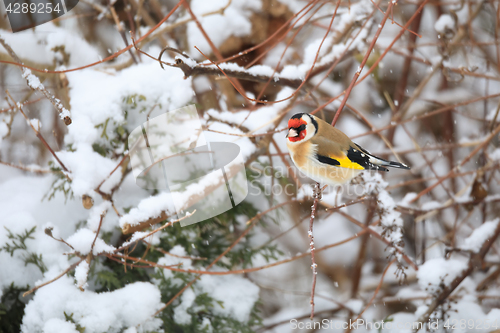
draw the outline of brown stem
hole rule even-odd
[[[72,72],[81,70],[82,69],[89,68],[116,58],[120,55],[126,52],[134,46],[131,44],[123,49],[101,60],[82,66],[70,69],[64,70],[42,70],[29,66],[24,65],[18,62],[0,61],[0,63],[3,63],[15,65],[19,67],[27,68],[34,71],[55,74]],[[135,42],[139,43],[145,40],[149,36],[165,22],[166,22],[171,15],[180,7],[185,0],[180,0],[170,11],[165,17],[140,38]]]
[[[71,118],[66,114],[70,114],[68,110],[64,108],[60,101],[51,94],[45,87],[42,83],[38,83],[36,86],[30,83],[28,78],[26,78],[28,86],[33,90],[37,90],[43,93],[47,99],[51,102],[56,109],[63,118],[65,124],[69,126],[72,122]],[[17,64],[22,66],[22,62],[21,60],[6,41],[0,36],[0,43],[7,51]],[[30,71],[26,69],[26,71]]]
[[[471,274],[476,267],[481,266],[481,264],[489,250],[500,234],[500,222],[495,231],[494,235],[486,240],[483,244],[479,252],[471,255],[467,267],[459,276],[455,278],[449,286],[447,286],[436,296],[428,307],[427,311],[417,320],[421,323],[426,323],[436,308],[442,304],[460,284],[463,280]]]
[[[428,193],[444,181],[455,174],[461,166],[462,166],[466,163],[476,154],[486,146],[500,131],[500,124],[483,142],[483,143],[479,145],[460,163],[451,170],[444,176],[442,177],[435,183],[419,193],[416,197],[412,199],[409,203],[412,203],[418,200],[419,198]]]
[[[151,267],[167,269],[177,272],[184,273],[199,274],[195,279],[198,279],[200,275],[213,275],[218,276],[240,274],[244,274],[258,271],[277,266],[303,258],[309,255],[308,252],[300,254],[290,258],[285,259],[265,265],[256,267],[227,271],[210,271],[206,269],[213,266],[208,266],[204,270],[190,269],[183,269],[175,267],[176,265],[160,265],[155,262],[136,257],[116,253],[112,254],[103,252],[98,255],[101,256],[105,256],[111,259],[120,259],[131,260],[136,262],[145,264],[145,267]],[[316,253],[335,247],[345,244],[369,232],[370,228],[366,228],[355,235],[338,242],[326,245],[315,250]]]
[[[361,277],[361,272],[366,256],[366,252],[368,245],[370,237],[369,233],[366,233],[361,239],[359,251],[357,259],[353,270],[352,279],[351,298],[355,298],[358,292],[359,284]],[[368,213],[366,217],[365,223],[365,227],[368,227],[374,215],[375,211],[374,201],[373,199],[368,202]]]
[[[368,59],[374,47],[391,12],[393,5],[398,2],[396,0],[389,2],[386,12],[382,20],[379,25],[379,27],[373,38],[373,39],[369,46],[363,59],[350,84],[338,109],[332,122],[332,126],[336,126],[335,125],[346,103],[348,98]]]
[[[75,263],[70,266],[59,275],[57,276],[53,279],[39,285],[31,289],[23,294],[23,297],[25,297],[30,294],[43,287],[57,280],[72,270],[81,263],[81,262],[86,259],[81,259],[81,260]]]
[[[415,44],[417,35],[413,34],[410,34],[407,49],[407,53],[405,56],[402,73],[399,81],[396,87],[396,90],[394,95],[395,109],[395,113],[396,115],[403,104],[403,98],[404,98],[410,72],[411,65],[413,58],[412,59],[413,54],[416,44]],[[411,30],[418,33],[422,16],[422,11],[418,11],[417,15],[412,23]],[[393,141],[395,129],[396,128],[392,128],[389,132],[387,136],[391,143]]]
[[[317,209],[318,202],[321,198],[321,188],[319,183],[316,182],[313,195],[314,199],[313,204],[311,208],[311,213],[309,227],[308,236],[310,240],[310,249],[312,265],[311,264],[312,273],[312,277],[311,298],[310,302],[311,306],[311,310],[310,319],[313,320],[314,316],[314,305],[315,307],[314,299],[316,283],[317,273],[317,265],[315,259],[315,249],[313,233],[313,227],[315,216]]]
[[[199,64],[192,66],[187,65],[182,59],[177,58],[176,61],[175,66],[181,69],[186,77],[197,75],[205,75],[220,76],[221,73],[219,69],[215,67],[211,67],[203,66]],[[227,76],[239,79],[256,82],[261,82],[265,83],[269,81],[272,77],[264,75],[257,75],[251,74],[248,70],[242,69],[239,71],[224,69],[224,71]],[[277,80],[273,80],[273,83],[278,85],[287,86],[294,88],[298,88],[302,83],[303,81],[299,79],[294,79],[280,78],[278,75],[273,77]]]
[[[248,227],[229,247],[209,264],[206,268],[207,271],[212,267],[230,251],[235,246],[241,241],[255,225],[264,215],[276,209],[285,205],[294,202],[292,201],[288,201],[277,205],[261,213],[256,215],[247,222]],[[187,289],[192,285],[199,279],[201,275],[198,275],[192,280],[188,283],[175,295],[160,309],[153,315],[155,316],[162,312],[166,308]]]
[[[41,134],[38,129],[35,129],[24,112],[20,103],[16,103],[14,99],[11,95],[9,91],[7,90],[6,92],[9,97],[14,105],[23,116],[30,126],[35,133],[36,135],[43,144],[50,152],[65,172],[69,173],[69,171],[63,163],[57,156],[53,150],[48,144]],[[64,175],[70,180],[69,176],[66,174]]]

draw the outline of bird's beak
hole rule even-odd
[[[298,135],[297,131],[293,128],[290,128],[288,132],[287,137],[297,137]]]

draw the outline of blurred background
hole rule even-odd
[[[500,329],[499,177],[500,87],[500,2],[469,0],[416,1],[230,0],[82,0],[69,13],[30,29],[12,33],[5,6],[0,5],[0,296],[0,332],[320,332],[324,331],[411,332],[430,330],[422,323],[433,323],[433,331],[492,332]],[[244,159],[249,196],[233,209],[203,222],[181,228],[166,192],[137,186],[129,160],[128,135],[137,127],[158,115],[195,104],[207,141],[236,142]],[[325,188],[312,219],[317,275],[314,290],[309,233],[314,182],[298,172],[288,154],[285,138],[288,119],[297,112],[312,113],[330,123],[339,112],[335,126],[374,155],[411,165],[411,170],[392,170],[388,173],[366,172],[345,186]],[[188,206],[214,191],[211,185],[186,188],[180,199]]]

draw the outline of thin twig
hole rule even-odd
[[[369,58],[374,47],[391,12],[392,8],[397,2],[397,0],[392,0],[394,1],[390,1],[385,14],[382,20],[379,24],[378,29],[373,38],[365,54],[365,55],[352,80],[337,111],[333,120],[332,121],[332,126],[336,126],[335,125],[344,107],[351,92],[365,65]]]
[[[126,47],[103,59],[86,65],[70,69],[64,70],[43,70],[28,66],[25,65],[20,62],[13,62],[0,60],[0,63],[10,64],[29,69],[33,71],[54,74],[65,73],[82,70],[83,69],[92,67],[97,65],[114,59],[126,52],[134,46],[131,44]],[[149,31],[135,42],[139,43],[143,41],[157,29],[182,5],[185,0],[180,0],[170,11],[166,16],[153,27]]]
[[[23,116],[36,135],[43,144],[50,152],[56,160],[66,173],[64,173],[65,177],[70,180],[72,179],[68,176],[69,171],[64,164],[58,157],[53,150],[48,144],[38,129],[35,129],[35,128],[28,117],[26,116],[20,103],[16,103],[15,99],[13,98],[8,90],[6,90],[6,94],[8,95],[12,102],[14,106],[11,106],[17,108],[18,110]]]
[[[313,204],[311,207],[311,213],[308,234],[310,241],[310,247],[312,276],[311,297],[310,302],[311,306],[311,310],[310,319],[313,320],[314,318],[314,309],[315,305],[314,301],[317,273],[317,265],[315,259],[315,247],[313,233],[313,226],[317,208],[318,202],[321,198],[321,188],[319,183],[316,183],[314,189],[314,195],[313,193],[314,199]]]
[[[477,253],[471,254],[468,264],[467,268],[458,276],[453,280],[449,286],[445,286],[440,293],[436,296],[428,307],[426,311],[421,315],[417,321],[421,323],[426,323],[430,317],[437,307],[443,303],[460,284],[464,279],[470,275],[477,266],[480,267],[483,260],[493,244],[500,235],[500,223],[498,223],[497,227],[493,235],[486,240],[482,245],[480,251]],[[414,330],[415,333],[419,330]]]
[[[358,315],[354,321],[357,321],[362,315],[372,304],[379,291],[382,286],[384,278],[390,267],[397,259],[394,259],[390,262],[389,262],[382,274],[380,281],[376,288],[372,297],[369,301],[365,307]]]
[[[96,241],[99,235],[103,221],[104,218],[106,214],[104,211],[100,216],[100,219],[98,227],[94,240],[93,240],[89,254],[90,255],[92,255],[94,246],[95,246]]]
[[[43,93],[47,99],[51,102],[58,112],[66,125],[71,125],[72,121],[70,117],[70,112],[62,105],[61,101],[53,96],[38,79],[39,78],[35,77],[37,82],[30,82],[33,78],[30,70],[25,67],[23,71],[22,69],[23,76],[27,81],[28,86],[33,90],[37,90]],[[22,61],[13,50],[3,37],[0,36],[0,44],[4,47],[15,62],[22,65]]]
[[[16,165],[11,163],[0,161],[0,164],[15,168],[21,170],[29,172],[37,173],[42,174],[47,173],[51,173],[52,171],[48,169],[42,169],[41,167],[37,166],[32,166]]]
[[[110,258],[114,257],[122,259],[130,260],[145,264],[151,267],[168,269],[176,272],[203,275],[214,275],[219,276],[241,274],[245,274],[262,270],[298,260],[299,259],[309,256],[309,250],[308,252],[297,255],[293,257],[274,262],[266,265],[243,269],[224,271],[213,271],[197,269],[186,269],[176,268],[174,264],[173,266],[160,265],[155,262],[132,256],[119,254],[118,253],[110,254],[105,252],[98,255]],[[321,252],[334,247],[340,246],[360,237],[369,232],[369,228],[366,228],[356,234],[341,241],[326,245],[322,247],[315,249],[315,253]],[[192,282],[200,277],[198,275]],[[206,269],[213,267],[209,265]],[[177,298],[180,294],[173,297]]]
[[[43,287],[57,280],[75,268],[82,262],[86,259],[81,259],[81,260],[75,263],[70,266],[59,275],[57,276],[53,279],[39,285],[35,287],[24,293],[23,292],[23,297],[25,297],[30,294]]]

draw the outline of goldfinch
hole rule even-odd
[[[402,163],[388,161],[374,156],[353,142],[342,132],[316,116],[305,113],[297,113],[291,117],[288,123],[287,146],[292,160],[299,170],[312,179],[321,184],[336,185],[344,184],[356,176],[363,170],[389,171],[386,167],[391,167],[405,169],[411,169]]]

